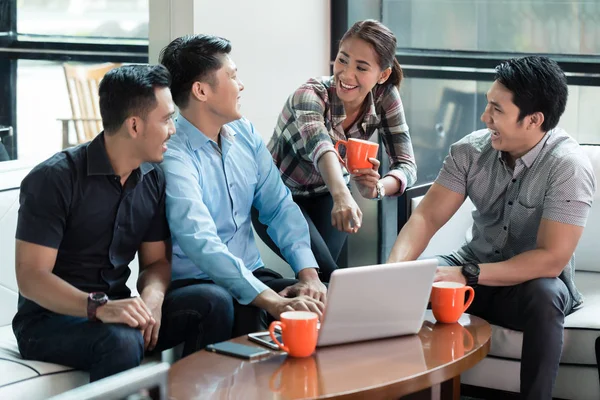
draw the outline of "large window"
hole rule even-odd
[[[382,22],[392,29],[397,36],[399,48],[411,48],[437,50],[454,50],[490,52],[567,54],[572,55],[600,55],[600,2],[585,0],[410,0],[382,0],[381,5]]]
[[[502,61],[514,57],[533,54],[547,55],[558,62],[566,73],[569,85],[569,98],[567,108],[559,124],[581,143],[600,143],[600,113],[594,111],[600,92],[600,1],[572,0],[332,0],[332,61],[343,33],[356,21],[368,18],[379,19],[395,33],[398,43],[396,56],[405,72],[401,93],[413,143],[418,169],[418,185],[430,183],[435,179],[451,144],[473,131],[485,127],[479,119],[486,105],[485,94],[491,85],[494,75],[493,68]],[[380,202],[378,211],[379,261],[385,261],[397,233],[397,226],[389,221],[397,210],[398,223],[402,225],[405,221],[403,198],[399,198],[399,208],[391,202]]]
[[[0,161],[20,159],[39,160],[64,148],[64,119],[76,119],[67,87],[64,65],[94,65],[108,63],[145,63],[148,59],[148,38],[149,0],[0,0]],[[75,122],[67,125],[69,139],[76,139]]]
[[[147,40],[148,36],[149,5],[147,0],[19,0],[17,4],[17,30],[18,34],[91,38],[98,37],[107,38],[133,38]]]
[[[493,68],[502,60],[523,55],[542,54],[557,60],[566,73],[569,81],[569,99],[566,111],[559,124],[581,143],[600,143],[600,135],[596,128],[600,123],[600,114],[593,112],[593,105],[600,93],[600,2],[584,0],[349,0],[343,2],[347,8],[345,14],[339,3],[334,24],[344,25],[331,32],[342,32],[359,19],[378,18],[395,33],[398,42],[397,58],[404,69],[406,77],[400,89],[414,146],[418,165],[418,184],[428,183],[434,180],[451,143],[474,130],[484,127],[479,118],[485,106],[485,95],[493,79]],[[332,46],[336,48],[339,37],[333,37]]]

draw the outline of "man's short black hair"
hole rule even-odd
[[[508,60],[497,66],[495,79],[513,93],[513,102],[520,110],[518,120],[521,121],[524,117],[540,111],[544,116],[544,121],[541,129],[546,132],[556,127],[561,116],[565,111],[568,95],[568,89],[566,76],[558,64],[549,58],[540,56],[530,56]]]
[[[155,88],[169,87],[171,82],[170,75],[167,69],[161,65],[127,65],[113,69],[106,73],[99,85],[99,106],[104,129],[107,134],[117,132],[128,117],[135,115],[145,118],[149,112],[155,108],[157,104],[155,93]]]
[[[171,92],[175,103],[181,108],[185,108],[188,104],[190,91],[194,82],[199,81],[207,82],[214,87],[215,83],[214,72],[222,67],[223,55],[231,53],[231,45],[228,40],[217,36],[199,34],[180,37],[174,40],[161,51],[159,59],[161,64],[165,66],[171,74],[172,78]]]

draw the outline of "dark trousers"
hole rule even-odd
[[[85,318],[62,315],[50,312],[45,312],[28,318],[24,316],[15,318],[13,328],[23,358],[61,364],[90,372],[90,381],[95,381],[140,365],[144,355],[144,341],[140,330],[121,324],[105,324],[101,322],[90,322]],[[233,300],[226,290],[214,284],[206,284],[170,288],[165,297],[162,309],[162,317],[158,343],[154,351],[159,352],[184,342],[183,357],[210,344],[229,339],[231,335],[233,322]]]
[[[331,223],[331,213],[333,206],[333,198],[328,192],[327,194],[309,197],[294,197],[294,200],[299,207],[308,224],[311,243],[311,248],[319,266],[320,278],[322,282],[329,282],[331,274],[334,270],[338,268],[337,262],[348,235],[347,233],[338,231]],[[264,243],[275,253],[283,259],[283,258],[278,248],[269,236],[267,232],[267,227],[259,222],[258,217],[258,211],[253,207],[251,212],[253,225],[256,232]]]
[[[552,393],[558,370],[563,345],[564,319],[572,310],[572,298],[565,284],[558,278],[538,278],[517,285],[504,287],[476,286],[474,301],[466,312],[480,317],[492,324],[523,332],[523,343],[521,357],[520,388],[522,398],[531,400],[552,399]],[[449,266],[457,266],[461,264],[454,256],[439,256],[440,265]]]
[[[234,300],[235,319],[233,331],[233,337],[244,335],[253,332],[262,331],[267,329],[270,322],[274,320],[267,312],[252,305],[242,305]],[[294,279],[283,278],[280,274],[267,268],[259,268],[253,272],[254,276],[277,293],[289,286],[295,285],[298,281]]]
[[[233,299],[233,313],[234,317],[233,328],[231,331],[231,336],[236,337],[248,334],[248,333],[266,330],[269,324],[273,319],[267,312],[252,305],[242,305]],[[263,267],[254,271],[253,275],[270,288],[278,293],[287,287],[296,284],[298,281],[294,279],[285,278],[275,271]],[[210,285],[215,286],[214,282],[208,280],[187,279],[183,280],[173,281],[172,286]]]

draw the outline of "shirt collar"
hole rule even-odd
[[[519,158],[527,168],[530,168],[541,152],[543,148],[551,133],[549,130],[536,145],[525,154]],[[498,157],[500,161],[504,162],[504,151],[498,151]]]
[[[332,126],[336,126],[342,123],[346,116],[342,101],[337,95],[335,80],[334,76],[331,76],[329,80],[329,92],[331,111]],[[372,91],[370,91],[365,100],[366,102],[366,110],[362,122],[371,125],[375,125],[379,124],[380,120],[379,116],[377,114],[375,104],[375,92],[378,86],[375,86]]]
[[[115,175],[115,174],[107,154],[105,144],[104,132],[101,132],[89,143],[86,150],[87,154],[87,172],[88,176],[97,175]],[[139,169],[142,175],[142,176],[153,170],[154,166],[150,163],[145,162],[140,165]]]
[[[177,122],[176,133],[185,136],[187,140],[190,144],[193,150],[199,149],[211,141],[204,133],[197,128],[188,120],[180,114],[177,118]],[[236,134],[234,130],[230,129],[226,124],[221,129],[220,135],[222,139],[232,142]]]

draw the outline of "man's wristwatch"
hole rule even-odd
[[[480,268],[478,264],[472,263],[467,263],[462,266],[462,273],[465,277],[467,282],[467,286],[473,287],[477,286],[480,273]]]
[[[376,193],[377,193],[376,197],[373,198],[373,200],[380,200],[384,198],[385,194],[385,188],[381,180],[379,180],[376,184]]]
[[[87,312],[88,320],[93,321],[97,321],[96,314],[97,309],[108,302],[108,297],[105,293],[101,292],[93,292],[88,294],[87,308]]]

